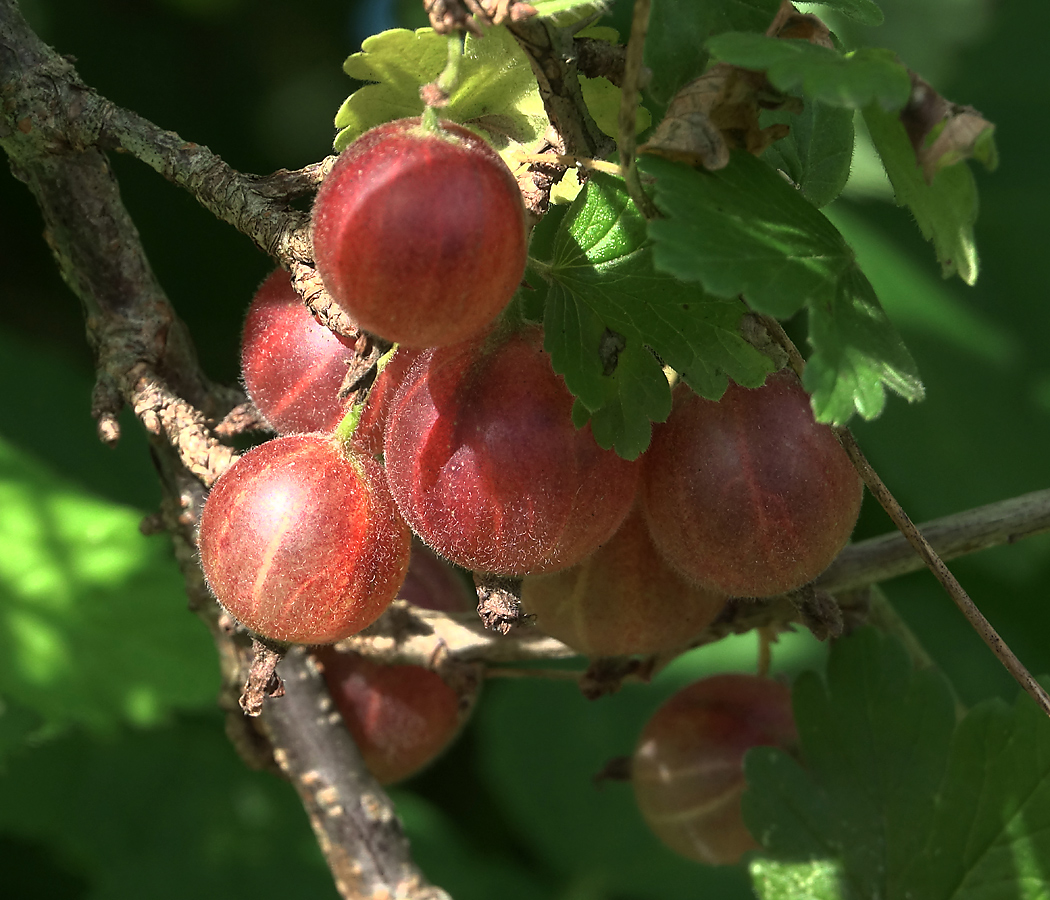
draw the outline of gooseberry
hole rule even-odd
[[[367,131],[342,152],[317,193],[312,216],[313,250],[317,269],[328,292],[362,329],[414,349],[456,343],[484,330],[508,303],[522,279],[526,256],[524,205],[518,185],[501,157],[477,134],[455,123],[441,122],[432,129],[417,118],[392,121]]]
[[[395,510],[378,463],[369,456],[346,451],[337,440],[317,434],[280,436],[245,453],[218,479],[210,491],[201,516],[198,541],[202,566],[211,590],[227,611],[254,634],[282,643],[326,644],[345,638],[372,623],[393,600],[404,579],[410,552],[410,532]]]

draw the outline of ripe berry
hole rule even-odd
[[[662,559],[654,547],[639,508],[635,507],[613,537],[584,561],[563,571],[527,577],[522,584],[522,603],[526,612],[535,615],[538,628],[578,651],[591,657],[657,653],[682,647],[715,619],[726,603],[726,597],[689,582]]]
[[[370,771],[384,785],[405,779],[429,763],[454,739],[472,709],[480,682],[474,678],[460,678],[457,690],[431,669],[413,665],[382,665],[355,654],[326,649],[319,654],[328,688]],[[397,597],[423,608],[453,612],[473,610],[476,597],[457,572],[420,543],[413,541],[407,576]]]
[[[386,665],[373,662],[358,654],[327,649],[319,655],[329,691],[360,751],[367,767],[381,784],[390,784],[407,778],[433,760],[454,739],[471,710],[476,691],[476,685],[461,698],[436,672],[416,665]]]
[[[333,440],[317,435],[292,435],[274,439],[249,451],[224,473],[213,486],[203,510],[198,538],[202,565],[211,590],[228,612],[254,633],[278,642],[315,644],[332,643],[357,632],[373,622],[392,601],[404,579],[410,552],[410,532],[393,507],[380,466],[369,457],[346,453]]]
[[[686,857],[710,865],[737,864],[744,853],[758,846],[743,822],[740,799],[746,785],[742,760],[748,748],[765,745],[788,748],[797,742],[789,689],[776,681],[747,675],[727,674],[701,680],[682,689],[658,708],[643,730],[632,760],[632,780],[638,805],[649,827],[667,846]]]
[[[242,374],[248,394],[274,430],[282,434],[333,431],[344,415],[344,403],[338,396],[349,363],[355,359],[354,343],[337,335],[314,318],[293,288],[288,273],[278,269],[263,282],[251,303],[243,331],[241,357]]]
[[[475,589],[467,583],[462,573],[437,556],[419,540],[413,540],[409,568],[404,582],[397,597],[421,608],[447,612],[471,612],[477,608],[477,595]]]
[[[370,130],[343,151],[316,195],[312,220],[314,256],[319,274],[332,297],[365,330],[410,347],[419,348],[457,343],[484,330],[508,303],[522,279],[526,256],[524,206],[518,185],[498,154],[481,137],[458,125],[442,121],[439,131],[425,128],[419,119],[400,119]]]
[[[667,422],[654,428],[652,444],[643,459],[641,498],[654,543],[663,555],[684,574],[713,589],[734,596],[769,596],[803,586],[821,573],[847,541],[856,522],[862,498],[862,483],[830,428],[814,421],[807,395],[792,373],[772,375],[763,387],[749,390],[732,384],[718,403],[703,399],[682,386],[676,389],[674,408]]]
[[[430,350],[413,365],[391,408],[384,445],[387,478],[398,507],[417,535],[446,559],[471,570],[514,576],[566,567],[583,559],[613,534],[626,515],[635,497],[638,466],[597,446],[588,428],[576,430],[571,419],[572,397],[561,378],[552,369],[538,328]]]

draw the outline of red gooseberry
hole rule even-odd
[[[366,132],[342,152],[317,193],[312,216],[313,248],[317,269],[328,292],[360,327],[390,341],[417,348],[457,343],[485,329],[508,303],[522,279],[526,257],[524,205],[515,178],[497,153],[476,133],[448,121],[430,129],[419,118],[392,121]]]

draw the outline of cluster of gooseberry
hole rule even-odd
[[[728,597],[765,597],[802,587],[824,570],[849,537],[859,510],[862,485],[831,431],[813,420],[807,396],[792,373],[777,373],[758,390],[731,386],[719,403],[677,386],[672,413],[641,458],[630,462],[598,446],[588,427],[573,426],[573,398],[544,351],[542,329],[501,319],[523,275],[526,256],[525,215],[517,183],[498,155],[478,136],[460,126],[409,119],[374,128],[342,153],[319,191],[312,216],[315,263],[329,294],[362,329],[398,345],[363,403],[349,416],[339,392],[355,347],[313,320],[283,272],[274,272],[259,289],[244,327],[242,369],[248,394],[279,436],[245,454],[214,484],[202,516],[198,544],[207,581],[223,606],[250,631],[273,642],[327,645],[357,633],[375,620],[404,587],[423,550],[411,551],[413,534],[442,558],[476,574],[522,578],[522,603],[540,629],[591,657],[658,653],[683,647],[719,615]],[[382,666],[329,648],[318,653],[333,697],[376,775],[386,783],[406,776],[441,748],[457,730],[471,702],[424,668]],[[659,834],[661,818],[642,798],[657,795],[687,749],[674,724],[663,738],[659,720],[686,714],[660,711],[640,744],[633,769],[642,809]],[[791,742],[782,716],[769,726],[741,726],[725,757],[737,771],[745,744]],[[719,711],[694,716],[729,734]],[[738,797],[739,779],[718,784],[719,797]],[[726,851],[696,851],[708,861],[727,861]],[[784,712],[782,696],[766,703]]]

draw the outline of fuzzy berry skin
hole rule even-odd
[[[442,121],[439,132],[423,128],[419,119],[400,119],[369,130],[343,151],[317,193],[312,216],[313,249],[317,268],[331,297],[365,330],[408,347],[421,348],[458,343],[484,330],[508,303],[523,277],[526,255],[525,207],[515,179],[498,154],[479,136],[458,125]]]
[[[395,510],[379,464],[367,456],[346,453],[332,439],[317,435],[293,435],[277,438],[251,450],[231,466],[212,487],[202,513],[198,542],[202,566],[211,589],[225,609],[253,633],[283,643],[324,644],[340,640],[370,625],[390,604],[404,580],[410,553],[410,532]]]
[[[727,597],[695,584],[681,576],[657,553],[640,510],[635,506],[615,535],[585,560],[566,570],[525,578],[522,587],[522,602],[525,612],[535,616],[536,627],[589,657],[659,653],[680,648],[714,621],[725,605]]]
[[[469,570],[515,576],[564,568],[581,561],[614,533],[628,513],[636,494],[639,466],[597,446],[588,426],[578,431],[570,420],[573,397],[552,368],[537,327],[425,352],[410,369],[390,409],[384,444],[387,478],[399,509],[416,534],[443,557]]]
[[[798,740],[788,687],[770,679],[744,674],[725,674],[701,680],[680,690],[659,707],[644,728],[632,759],[632,781],[638,806],[648,826],[668,847],[685,857],[709,865],[730,865],[738,863],[745,852],[759,847],[743,822],[740,800],[746,785],[743,767],[744,754],[753,746],[776,746],[789,750]]]
[[[338,396],[349,364],[356,359],[353,342],[337,335],[314,318],[293,288],[288,273],[278,268],[263,282],[250,305],[242,334],[241,365],[245,387],[254,404],[274,430],[281,434],[333,431],[345,414],[345,404]]]
[[[653,539],[660,552],[685,575],[710,588],[732,596],[770,596],[801,587],[823,572],[847,541],[859,516],[863,484],[830,428],[814,421],[808,396],[792,373],[772,374],[764,386],[750,390],[731,383],[720,402],[705,400],[683,386],[676,388],[674,408],[666,423],[654,427],[652,444],[643,458],[642,504]]]

